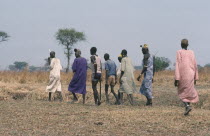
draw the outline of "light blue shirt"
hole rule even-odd
[[[105,70],[109,71],[108,72],[108,76],[113,76],[111,75],[116,76],[116,71],[117,67],[114,61],[110,60],[107,60],[105,63]]]

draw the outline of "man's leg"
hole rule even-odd
[[[96,89],[96,85],[95,81],[92,81],[92,87],[94,98],[95,104],[97,104],[97,92],[95,91]]]
[[[62,92],[57,92],[59,93],[59,97],[60,101],[63,101]]]
[[[146,106],[152,106],[152,97],[153,99],[152,92],[152,79],[149,83],[149,87],[147,89],[145,86],[146,91],[146,95],[147,101]]]
[[[86,94],[82,94],[83,100],[83,104],[85,104],[85,98]]]
[[[151,87],[149,88],[144,86],[146,85],[143,83],[140,89],[141,94],[145,96],[147,100],[146,105],[147,106],[152,106],[152,94]]]
[[[147,100],[146,106],[152,106],[152,99],[146,96]]]
[[[92,81],[92,86],[94,97],[95,103],[96,105],[100,105],[101,103],[99,99],[97,88],[97,85],[98,81]]]
[[[190,107],[190,103],[188,102],[183,102],[185,106],[185,111],[184,115],[186,116],[190,114],[188,113],[191,112],[192,108]]]
[[[118,92],[119,94],[118,95],[120,104],[123,104],[123,93]]]
[[[118,98],[120,101],[120,91],[118,89]]]
[[[74,102],[78,101],[78,99],[75,93],[71,93],[73,94],[73,100]]]
[[[49,92],[49,101],[51,101],[52,93],[53,92]]]
[[[107,84],[105,84],[105,89],[106,101],[107,105],[109,102],[109,97],[108,93],[109,85]]]
[[[133,98],[133,94],[129,94],[128,97],[129,101],[131,105],[134,105]]]
[[[111,91],[116,99],[116,104],[119,104],[119,100],[117,95],[114,91],[114,87],[115,86],[111,85]]]

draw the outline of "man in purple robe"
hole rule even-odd
[[[76,49],[74,50],[76,58],[75,59],[73,64],[72,69],[74,73],[73,77],[69,85],[68,89],[71,93],[72,92],[74,99],[73,97],[73,102],[79,101],[78,100],[78,99],[76,95],[76,93],[81,94],[82,94],[83,98],[83,104],[85,104],[86,87],[87,70],[87,60],[85,58],[81,57],[81,51],[78,49]]]

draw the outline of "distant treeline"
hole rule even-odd
[[[34,66],[30,66],[27,62],[21,61],[16,61],[11,65],[9,65],[9,70],[12,71],[20,71],[27,70],[31,72],[38,71],[48,71],[49,69],[49,65],[47,61],[47,59],[45,59],[45,63],[44,66],[38,66],[40,67]],[[169,69],[169,67],[171,63],[171,62],[168,58],[162,57],[156,57],[154,58],[155,66],[156,71],[162,71],[168,69]],[[198,69],[206,68],[204,67],[210,68],[210,63],[207,64],[203,66],[199,65],[198,64]],[[141,70],[142,68],[142,66],[135,66],[133,67],[137,70]],[[104,62],[102,65],[103,69],[104,67]],[[65,71],[65,69],[62,70]]]

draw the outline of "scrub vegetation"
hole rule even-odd
[[[156,73],[153,86],[154,98],[153,103],[153,107],[144,107],[146,101],[145,97],[139,94],[134,94],[135,105],[131,106],[124,95],[125,101],[123,105],[114,105],[115,99],[110,93],[110,99],[111,105],[106,105],[105,98],[104,86],[102,86],[102,106],[95,106],[90,81],[90,72],[88,72],[86,105],[82,105],[82,96],[78,95],[80,100],[74,104],[67,103],[74,97],[66,90],[72,77],[72,73],[61,73],[64,102],[59,102],[55,93],[53,102],[48,102],[48,94],[44,92],[48,81],[49,72],[30,72],[26,71],[18,72],[13,72],[5,71],[0,73],[0,135],[4,136],[11,135],[48,135],[52,136],[63,135],[117,135],[121,136],[126,135],[137,135],[160,136],[158,135],[183,136],[188,135],[195,136],[199,135],[206,136],[210,135],[210,71],[207,67],[203,69],[200,69],[199,74],[200,79],[197,83],[196,87],[199,94],[200,102],[193,105],[193,110],[189,116],[184,116],[184,107],[178,97],[176,89],[173,84],[174,80],[174,71],[162,71]],[[141,82],[136,82],[137,87],[140,87]],[[141,71],[136,71],[136,78]],[[114,88],[116,93],[119,85]],[[102,84],[104,85],[104,80]]]

